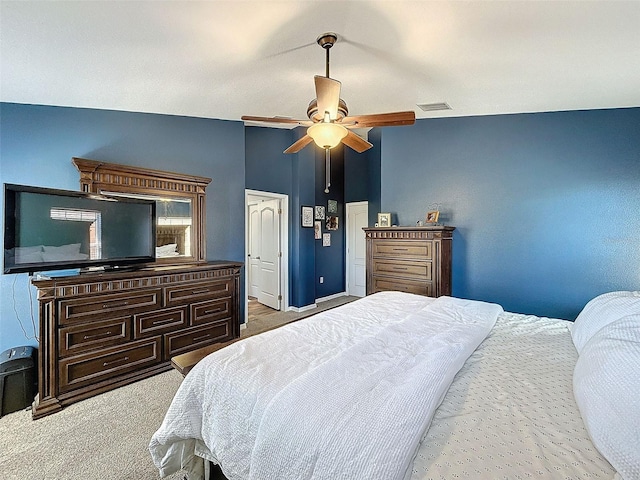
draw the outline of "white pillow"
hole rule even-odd
[[[573,342],[579,354],[584,346],[596,332],[605,326],[625,316],[633,314],[640,314],[640,291],[617,291],[600,295],[588,302],[578,316],[570,329]]]
[[[156,247],[156,257],[176,256],[177,254],[176,250],[177,248],[177,244],[173,243],[161,246]]]
[[[73,244],[68,244],[60,246],[43,246],[44,252],[51,253],[56,253],[63,254],[61,253],[75,254],[79,253],[81,245],[80,243],[75,243]]]
[[[37,245],[39,246],[21,247],[16,247],[14,250],[14,260],[16,264],[27,263],[37,263],[42,262],[43,258],[42,257],[43,245]]]
[[[78,260],[83,258],[84,254],[80,254],[81,243],[77,243],[75,244],[70,244],[59,246],[44,246],[43,259],[48,262],[55,261]]]
[[[575,367],[573,380],[574,394],[579,409],[588,432],[595,446],[625,480],[640,479],[640,313],[618,319],[596,332],[583,348]]]

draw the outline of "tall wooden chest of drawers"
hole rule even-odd
[[[214,343],[227,341],[239,336],[239,277],[242,264],[235,262],[213,262],[204,264],[144,268],[128,272],[84,274],[68,277],[35,280],[40,308],[39,394],[33,407],[33,417],[38,418],[60,410],[64,406],[169,369],[171,357]]]
[[[445,226],[429,226],[425,227],[388,227],[365,228],[367,250],[366,255],[367,270],[366,289],[367,295],[380,291],[393,290],[434,297],[451,294],[451,280],[452,236],[455,227]]]

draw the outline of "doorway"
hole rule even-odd
[[[245,190],[245,248],[247,255],[245,274],[245,324],[249,319],[249,299],[276,311],[281,310],[285,311],[289,309],[288,298],[288,196],[269,192]]]
[[[346,258],[346,291],[347,295],[352,296],[364,297],[366,294],[366,243],[365,234],[362,229],[368,226],[368,202],[364,201],[362,202],[354,202],[346,204],[346,234],[347,246],[345,254]]]

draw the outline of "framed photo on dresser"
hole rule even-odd
[[[437,223],[439,216],[439,211],[435,210],[431,210],[433,211],[428,211],[426,217],[426,222],[424,223]]]
[[[391,214],[389,213],[378,213],[378,219],[377,226],[380,227],[390,227],[391,225]]]

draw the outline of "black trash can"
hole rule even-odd
[[[36,372],[37,358],[37,349],[29,346],[23,346],[10,349],[5,351],[0,354],[0,416],[26,408],[31,405],[37,392],[37,376]]]

